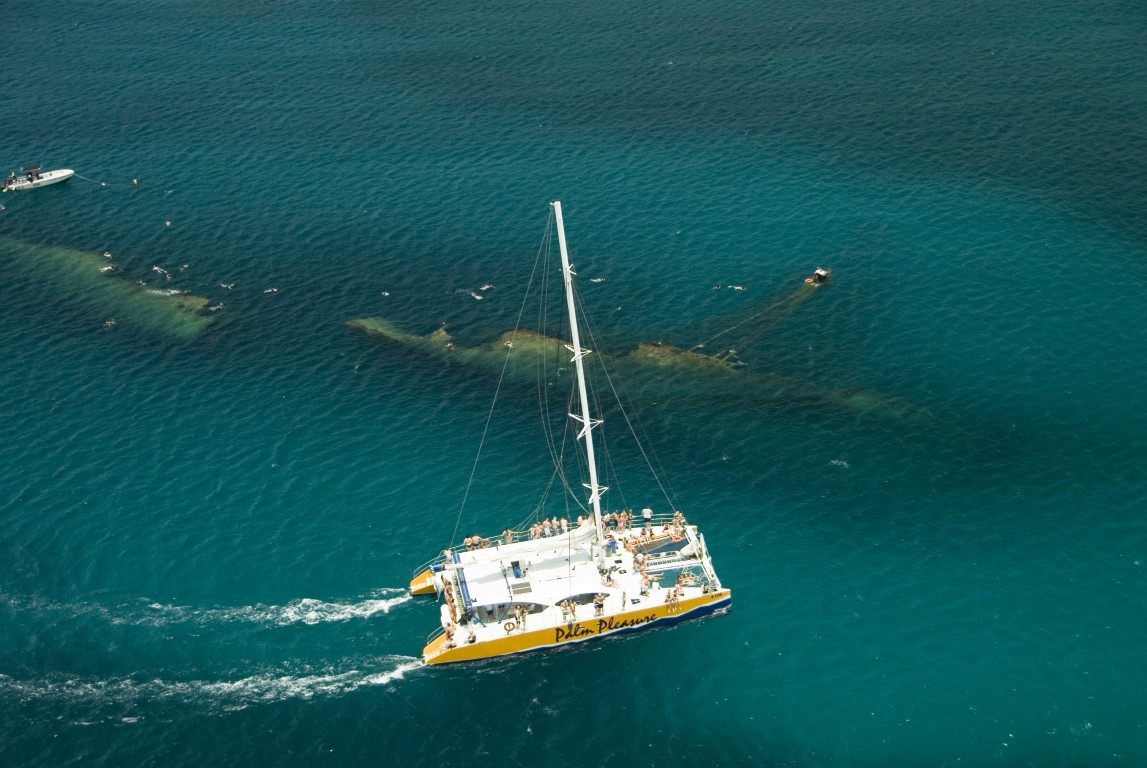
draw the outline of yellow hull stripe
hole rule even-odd
[[[530,630],[528,617],[525,631],[513,630],[501,638],[470,644],[462,644],[453,648],[445,648],[446,639],[444,635],[437,636],[424,648],[423,659],[426,664],[452,663],[490,658],[545,648],[556,647],[638,628],[664,620],[680,621],[689,618],[689,614],[695,612],[703,614],[716,603],[731,600],[731,590],[724,590],[683,600],[676,606],[661,605],[646,606],[633,611],[536,630]],[[461,637],[464,632],[458,631],[455,638]]]

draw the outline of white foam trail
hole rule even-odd
[[[37,680],[20,680],[0,674],[0,697],[14,696],[24,701],[32,700],[85,704],[144,705],[158,703],[186,704],[204,706],[211,710],[233,711],[258,704],[290,700],[308,700],[316,697],[344,695],[366,686],[385,686],[402,679],[411,671],[422,666],[420,660],[407,656],[388,656],[381,660],[393,665],[384,671],[362,669],[357,666],[340,671],[332,669],[321,673],[298,675],[283,670],[262,672],[232,680],[186,680],[146,679],[142,676],[108,679],[87,679],[62,676]]]
[[[403,590],[401,595],[350,602],[330,602],[309,598],[298,599],[281,606],[260,604],[230,608],[199,608],[152,603],[147,606],[148,611],[144,615],[126,616],[117,622],[154,626],[191,622],[199,624],[211,624],[225,622],[248,622],[279,626],[298,624],[312,625],[328,622],[343,622],[355,619],[365,619],[380,613],[387,613],[395,607],[409,601],[412,597]]]
[[[363,681],[363,685],[386,685],[393,681],[402,679],[406,673],[422,666],[422,662],[417,659],[412,659],[400,665],[395,669],[380,675],[372,676],[367,678]]]
[[[356,619],[366,619],[381,613],[389,613],[392,609],[409,601],[411,597],[405,588],[383,588],[374,591],[369,598],[351,601],[327,601],[311,598],[294,600],[284,605],[256,604],[252,606],[222,607],[204,607],[183,606],[151,602],[144,605],[140,602],[111,607],[93,603],[57,603],[34,596],[18,597],[0,594],[0,607],[15,611],[45,614],[63,614],[69,617],[98,616],[113,624],[157,627],[185,623],[204,625],[231,622],[244,622],[278,626],[301,624],[311,625],[329,622],[344,622]]]

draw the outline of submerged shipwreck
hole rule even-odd
[[[172,288],[158,288],[116,277],[115,267],[107,256],[61,247],[38,245],[0,236],[0,259],[14,266],[18,271],[56,295],[63,301],[84,309],[106,328],[126,326],[157,335],[179,340],[193,338],[216,321],[214,317],[205,313],[209,299]]]
[[[605,357],[628,392],[647,400],[692,399],[703,393],[704,399],[723,398],[746,404],[772,404],[823,407],[858,417],[924,422],[932,418],[929,412],[904,399],[865,388],[831,388],[777,374],[752,371],[734,359],[737,348],[725,347],[712,355],[698,351],[702,346],[687,350],[661,343],[641,343],[622,355]],[[528,383],[536,377],[535,361],[540,353],[552,358],[564,354],[564,341],[522,329],[508,332],[489,344],[469,347],[456,343],[444,325],[426,335],[411,334],[394,323],[380,318],[362,318],[349,321],[348,326],[428,356],[496,373]]]
[[[616,356],[597,351],[596,356],[607,361],[631,396],[688,409],[691,403],[720,399],[746,407],[767,406],[819,408],[857,418],[921,423],[933,420],[933,413],[904,399],[862,387],[830,387],[774,373],[754,370],[740,360],[739,353],[779,326],[831,280],[831,270],[819,266],[788,295],[709,335],[705,340],[686,349],[659,342],[639,343]],[[565,341],[520,328],[507,332],[492,342],[472,347],[456,342],[445,324],[424,335],[411,333],[387,318],[367,317],[347,321],[349,326],[426,356],[531,383],[536,377],[536,360],[540,354],[553,359],[563,354]]]

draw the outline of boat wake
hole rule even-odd
[[[139,675],[119,678],[97,679],[60,675],[34,680],[23,680],[0,674],[0,698],[15,698],[26,702],[31,700],[54,704],[137,706],[164,704],[200,706],[212,712],[238,711],[254,705],[290,700],[303,700],[344,695],[362,688],[391,685],[422,665],[417,658],[394,655],[346,662],[321,669],[309,667],[300,670],[282,669],[265,669],[236,679],[165,679]],[[120,717],[118,713],[116,718],[130,723],[138,717]],[[140,711],[130,710],[130,714],[139,715]]]
[[[294,646],[289,656],[257,662],[244,653],[242,661],[223,654],[214,670],[204,664],[217,640],[229,647],[254,632],[269,628],[326,624],[370,619],[412,599],[403,588],[382,588],[356,599],[326,601],[306,597],[278,605],[259,604],[233,607],[202,607],[161,604],[145,599],[113,605],[90,602],[58,603],[34,596],[0,595],[0,614],[48,647],[89,637],[110,638],[97,657],[111,663],[128,665],[105,677],[91,670],[26,672],[6,666],[0,674],[0,702],[40,702],[51,710],[62,710],[90,721],[93,716],[131,722],[135,717],[162,716],[168,707],[189,707],[212,713],[240,710],[256,704],[337,696],[371,686],[391,686],[422,663],[418,658],[387,653],[345,655],[331,647],[325,652],[308,639],[304,647],[315,652],[316,659],[300,659]],[[157,633],[167,642],[175,639],[177,647],[190,649],[192,664],[178,652],[156,656],[152,640]],[[226,632],[211,631],[229,623],[234,627]],[[137,654],[132,647],[143,635]],[[126,628],[126,632],[112,631],[111,626]],[[264,638],[258,648],[269,648]],[[204,645],[202,637],[215,639]]]
[[[310,598],[297,599],[284,605],[257,605],[226,608],[200,608],[149,602],[144,613],[124,617],[123,623],[151,626],[160,626],[183,623],[212,624],[227,622],[243,622],[277,626],[300,624],[312,625],[329,622],[341,622],[372,617],[377,614],[386,613],[411,599],[406,589],[387,589],[377,591],[370,599],[346,602],[331,602]]]
[[[93,603],[60,604],[35,598],[22,598],[0,595],[0,605],[14,611],[27,611],[45,614],[65,614],[72,617],[99,615],[112,624],[157,627],[182,624],[207,625],[222,623],[248,623],[272,626],[310,625],[363,619],[386,613],[412,599],[405,588],[380,588],[357,600],[329,601],[311,598],[301,598],[282,605],[257,604],[248,606],[222,607],[202,607],[165,604],[144,599],[134,602],[111,607]]]

